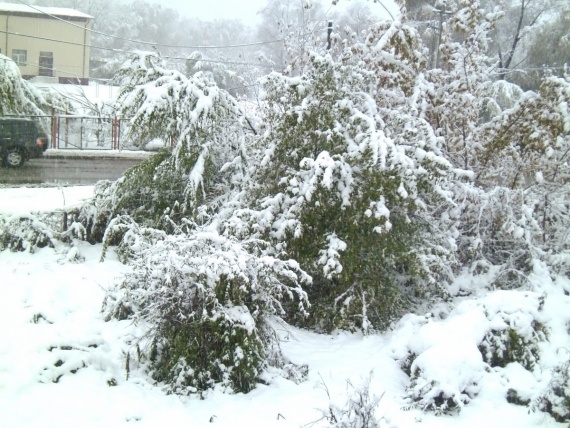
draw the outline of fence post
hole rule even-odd
[[[52,126],[51,145],[53,149],[57,149],[59,145],[57,140],[58,136],[59,122],[59,116],[55,114],[55,111],[52,116]]]
[[[118,119],[116,115],[115,114],[113,121],[113,148],[114,150],[118,150]]]
[[[68,147],[69,135],[70,134],[69,129],[69,117],[67,117],[68,113],[66,110],[65,125],[65,148],[67,148]]]

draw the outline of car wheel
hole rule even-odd
[[[18,148],[9,148],[6,153],[5,162],[8,167],[12,167],[14,168],[21,167],[24,163],[25,159],[23,154],[21,150]]]

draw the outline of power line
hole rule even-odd
[[[86,45],[81,43],[59,40],[39,36],[35,36],[14,32],[0,30],[0,33],[41,40],[54,42],[78,46],[85,46],[90,48],[110,51],[131,54],[134,52],[122,49],[102,47],[93,45]],[[246,62],[203,59],[196,60],[196,59],[186,57],[166,56],[161,57],[165,59],[176,60],[192,60],[202,62],[227,64],[232,65],[242,65],[260,67],[269,68],[273,68],[273,66],[262,64],[255,64]]]
[[[14,35],[22,37],[54,42],[59,43],[83,47],[84,46],[88,47],[92,49],[97,49],[111,51],[127,53],[131,52],[121,49],[104,47],[92,45],[87,45],[83,43],[80,43],[68,41],[54,39],[46,37],[36,36],[9,31],[0,30],[0,33]]]
[[[282,42],[284,39],[278,39],[267,41],[255,42],[240,44],[215,46],[207,45],[198,45],[194,46],[190,45],[172,45],[125,38],[109,34],[88,28],[79,25],[56,16],[49,13],[44,10],[40,9],[28,4],[21,0],[17,0],[22,4],[34,10],[51,18],[92,33],[124,41],[127,41],[144,45],[165,47],[167,48],[190,49],[217,49],[234,48],[255,46]]]
[[[91,45],[85,45],[81,43],[72,42],[25,34],[14,32],[0,30],[0,33],[47,41],[78,46],[86,46],[93,49],[105,50],[129,54],[133,54],[133,51],[115,48],[110,48]],[[172,60],[190,60],[199,62],[215,63],[233,65],[242,65],[274,69],[273,65],[258,64],[236,61],[215,60],[207,59],[197,59],[185,57],[169,56],[161,56],[161,58]],[[562,70],[568,68],[563,66],[546,66],[542,67],[531,67],[510,69],[506,72],[535,71],[541,71],[550,69],[553,70]],[[9,57],[8,59],[12,61]]]

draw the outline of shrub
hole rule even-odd
[[[557,365],[552,371],[551,379],[544,393],[532,402],[530,407],[532,411],[540,410],[549,413],[558,422],[565,422],[570,420],[570,359]]]
[[[50,227],[35,216],[26,216],[7,219],[0,217],[0,250],[9,249],[12,251],[27,251],[33,253],[37,248],[54,247],[55,237],[56,233],[53,232]]]
[[[128,318],[145,323],[148,327],[147,357],[150,362],[150,375],[156,380],[164,383],[167,392],[185,394],[206,390],[220,384],[231,391],[246,392],[254,387],[269,358],[269,350],[277,345],[268,323],[268,317],[284,313],[282,302],[286,300],[297,301],[297,311],[305,314],[306,296],[298,284],[310,281],[294,261],[283,261],[267,256],[258,256],[260,241],[241,243],[221,236],[213,231],[199,231],[192,234],[168,235],[159,231],[151,233],[142,229],[140,234],[132,232],[130,236],[133,272],[126,275],[108,295],[104,307],[107,318]]]
[[[534,293],[528,293],[512,291],[498,291],[488,296],[487,300],[483,304],[487,318],[492,324],[493,328],[489,330],[479,345],[479,349],[485,362],[494,367],[504,367],[510,363],[517,362],[531,372],[539,359],[540,343],[547,340],[547,329],[541,321],[543,317],[541,313],[545,296]]]
[[[62,244],[69,243],[74,237],[83,238],[84,234],[84,229],[80,224],[73,222],[68,228],[62,220],[66,213],[54,212],[19,215],[6,217],[0,216],[0,251],[6,249],[13,251],[25,251],[33,253],[38,249],[47,247],[56,248]],[[68,230],[63,230],[66,226]]]
[[[393,129],[387,127],[369,89],[377,83],[374,72],[366,69],[365,62],[335,61],[331,58],[313,55],[310,69],[303,76],[291,78],[273,73],[264,80],[269,109],[267,132],[258,144],[263,153],[255,190],[260,195],[253,204],[255,210],[246,212],[251,229],[273,244],[278,256],[296,259],[313,278],[313,284],[307,290],[313,309],[306,325],[319,330],[330,331],[336,328],[369,330],[384,328],[409,305],[414,298],[438,291],[438,286],[448,278],[453,260],[453,239],[445,234],[430,215],[432,207],[446,205],[449,195],[444,189],[449,176],[449,163],[441,157],[434,141],[427,139],[421,132],[396,140],[387,136]]]

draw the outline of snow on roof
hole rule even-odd
[[[39,15],[44,14],[58,16],[73,17],[78,18],[93,19],[93,16],[84,13],[70,8],[50,7],[30,6],[21,4],[7,3],[0,2],[0,15],[4,12],[11,12],[35,14]]]

